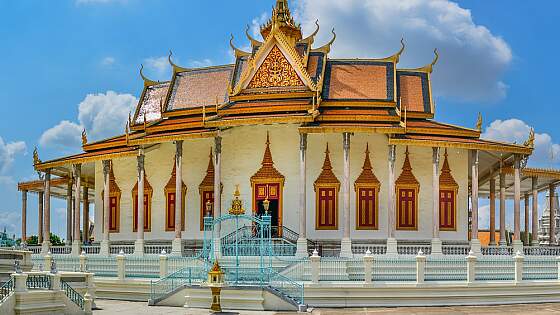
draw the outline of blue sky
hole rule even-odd
[[[0,226],[19,234],[21,197],[16,191],[16,182],[36,177],[32,167],[32,150],[37,145],[42,159],[55,158],[79,149],[79,132],[85,126],[92,140],[121,132],[128,112],[141,92],[142,83],[138,73],[140,64],[145,63],[147,76],[156,79],[169,79],[170,71],[165,59],[169,49],[173,50],[176,63],[189,67],[228,63],[233,60],[228,44],[230,33],[234,33],[238,47],[248,46],[243,32],[248,23],[253,33],[271,10],[274,0],[204,1],[98,0],[34,1],[0,1],[0,118]],[[560,3],[552,1],[458,1],[436,0],[416,1],[364,0],[293,0],[292,9],[308,33],[316,17],[322,26],[317,45],[328,40],[330,27],[335,27],[339,36],[332,52],[334,57],[383,57],[398,50],[400,37],[404,36],[408,46],[400,62],[404,66],[421,66],[431,61],[433,48],[439,47],[441,59],[435,69],[433,88],[436,98],[438,120],[474,127],[478,111],[483,113],[485,135],[496,139],[522,142],[526,138],[529,127],[536,127],[538,152],[531,162],[535,166],[559,166],[560,147],[556,143],[560,137],[560,129],[555,126],[558,105],[553,93],[557,88],[560,65],[555,62],[560,43],[557,34]],[[28,234],[36,233],[36,196],[29,197]],[[62,220],[53,220],[53,230],[58,233],[65,230]],[[54,201],[53,211],[61,211],[65,206],[64,201]]]

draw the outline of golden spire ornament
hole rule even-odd
[[[236,188],[236,189],[234,193],[234,200],[233,198],[232,203],[231,207],[228,211],[229,214],[234,215],[241,215],[245,213],[245,211],[243,208],[242,204],[242,200],[239,199],[240,195],[239,189],[239,185],[237,183]]]

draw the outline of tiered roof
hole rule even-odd
[[[304,38],[300,27],[293,19],[286,0],[277,0],[270,20],[261,27],[262,42],[245,32],[251,44],[251,50],[246,52],[235,47],[232,39],[230,43],[236,58],[234,64],[202,68],[185,68],[174,64],[170,53],[168,60],[174,70],[170,81],[158,82],[146,78],[141,71],[144,88],[134,115],[130,118],[124,135],[93,143],[86,143],[83,147],[86,153],[43,163],[39,161],[35,164],[38,170],[71,163],[135,153],[139,146],[194,138],[215,137],[221,128],[249,125],[279,123],[299,124],[301,133],[349,132],[388,133],[390,144],[399,144],[467,148],[529,155],[533,146],[494,142],[480,139],[480,128],[472,129],[434,122],[435,109],[431,89],[431,74],[438,58],[437,50],[434,61],[425,66],[413,69],[398,69],[398,62],[405,48],[404,40],[398,52],[388,57],[375,59],[331,59],[328,54],[337,37],[333,30],[332,40],[322,46],[314,47],[315,37],[319,31],[319,24],[314,32]]]

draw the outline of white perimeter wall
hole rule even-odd
[[[271,149],[275,166],[285,177],[283,208],[283,225],[297,232],[299,228],[298,192],[299,188],[299,134],[296,125],[273,125],[236,127],[222,132],[222,181],[223,185],[222,204],[223,214],[229,208],[236,183],[240,185],[241,198],[248,213],[252,210],[250,177],[260,168],[266,141],[266,132],[270,131]],[[355,134],[351,139],[350,161],[351,165],[350,216],[352,230],[351,237],[355,239],[385,239],[387,235],[388,179],[388,145],[386,136],[379,134]],[[342,183],[343,171],[342,134],[309,134],[308,139],[307,164],[307,234],[310,239],[341,239],[343,222],[342,198],[339,198],[339,231],[315,231],[315,198],[313,183],[321,171],[326,143],[329,143],[333,171]],[[187,186],[186,209],[186,229],[183,233],[183,239],[201,239],[203,234],[199,231],[200,209],[199,185],[206,173],[210,149],[214,144],[213,138],[184,141],[183,156],[183,180]],[[152,232],[146,232],[145,238],[171,240],[174,236],[173,232],[165,232],[165,203],[164,188],[170,176],[174,161],[175,144],[165,143],[146,153],[145,167],[149,182],[153,189],[152,210]],[[366,144],[369,142],[374,173],[381,182],[379,206],[379,231],[356,231],[355,226],[355,196],[353,183],[361,172]],[[410,158],[414,174],[420,182],[419,216],[418,231],[396,231],[397,239],[426,240],[432,238],[432,149],[424,147],[410,147]],[[132,230],[132,190],[136,181],[136,157],[113,160],[116,180],[121,190],[120,233],[111,233],[111,240],[132,240],[136,238]],[[450,149],[449,161],[453,176],[460,186],[457,202],[457,231],[440,233],[443,240],[467,240],[468,178],[468,155],[466,150]],[[102,209],[103,174],[100,161],[96,165],[96,209]],[[395,173],[397,179],[400,174],[406,147],[398,146]],[[96,211],[95,216],[96,227],[95,238],[101,240],[101,211]],[[234,227],[225,225],[222,233],[226,233]],[[440,166],[443,164],[443,151]]]

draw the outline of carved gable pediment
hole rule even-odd
[[[273,46],[273,47],[256,72],[254,76],[247,86],[248,89],[262,88],[287,87],[296,87],[305,86],[302,80],[298,75],[290,63],[280,50],[277,45]]]

